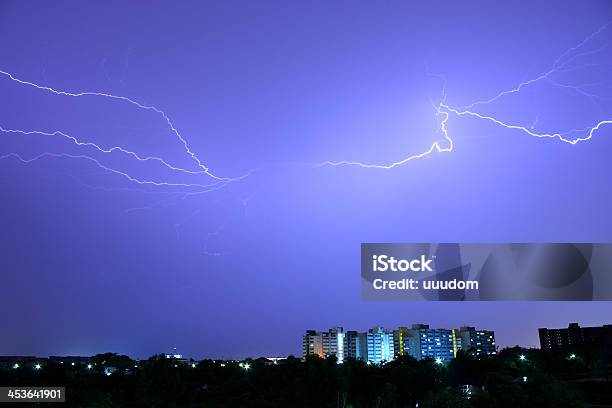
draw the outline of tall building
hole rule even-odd
[[[598,327],[580,327],[578,323],[570,323],[568,328],[560,329],[539,328],[539,335],[542,350],[559,351],[571,351],[586,347],[596,349],[612,348],[612,325],[606,325]]]
[[[400,327],[393,331],[394,353],[396,357],[404,354],[404,340],[408,335],[408,329],[405,327]]]
[[[323,339],[322,334],[313,330],[307,330],[305,335],[303,337],[303,354],[304,358],[310,356],[314,356],[323,357]]]
[[[366,345],[366,355],[365,360],[369,362],[377,364],[385,361],[389,361],[393,360],[395,356],[393,338],[393,331],[387,330],[380,327],[371,328],[365,335]]]
[[[461,348],[461,344],[457,337],[458,331],[454,329],[431,329],[428,325],[420,324],[414,324],[411,328],[407,330],[407,336],[404,340],[404,353],[410,355],[418,360],[429,357],[435,359],[439,359],[447,363],[456,356],[457,351]]]
[[[345,334],[342,327],[334,327],[325,332],[318,332],[314,330],[307,330],[305,335],[303,337],[303,356],[317,356],[323,358],[335,356],[340,364],[344,359],[344,350]]]
[[[362,359],[363,353],[362,355],[363,350],[361,344],[363,339],[357,331],[346,331],[344,338],[344,361],[348,358],[357,359]]]
[[[368,361],[368,336],[367,332],[363,332],[358,334],[359,350],[360,360],[364,361]]]
[[[316,356],[323,358],[336,356],[338,363],[343,363],[347,358],[357,359],[376,364],[392,360],[401,355],[409,355],[418,360],[425,358],[438,359],[447,363],[456,356],[458,350],[462,349],[477,356],[495,355],[496,351],[494,331],[478,330],[473,327],[462,327],[458,330],[454,329],[431,329],[428,325],[420,324],[413,324],[411,328],[401,327],[395,330],[387,330],[381,327],[372,328],[366,332],[346,331],[341,327],[334,327],[325,332],[318,332],[314,330],[307,330],[303,338],[303,357]]]
[[[464,326],[459,329],[459,334],[461,346],[461,349],[470,354],[477,357],[496,354],[496,349],[495,336],[493,331],[485,330],[478,330],[474,327]]]
[[[344,341],[345,335],[343,327],[334,327],[325,332],[322,333],[323,349],[323,356],[325,357],[336,356],[338,363],[342,363],[344,358]]]

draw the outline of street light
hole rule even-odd
[[[526,361],[527,358],[526,357],[524,354],[522,354],[519,356],[519,360],[522,361]]]
[[[248,363],[244,363],[243,368],[248,371],[250,368],[250,364]]]
[[[13,365],[13,369],[17,369],[21,366],[17,363],[16,363]]]
[[[87,364],[87,369],[92,369],[92,365],[91,364]]]
[[[35,370],[39,370],[41,369],[41,365],[40,364],[36,364],[34,367]]]
[[[443,364],[443,360],[439,357],[435,359],[435,363],[439,365]]]
[[[570,360],[572,360],[576,359],[576,356],[573,352],[569,357]]]

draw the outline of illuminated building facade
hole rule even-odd
[[[366,351],[365,360],[371,363],[378,364],[382,362],[393,360],[395,356],[393,338],[393,331],[387,330],[380,327],[375,327],[367,332],[365,337],[366,339]]]
[[[308,330],[303,337],[303,357],[314,356],[323,357],[323,341],[322,334],[313,330]]]
[[[337,358],[339,363],[343,362],[345,353],[344,349],[345,339],[345,334],[342,327],[335,327],[325,332],[319,332],[309,329],[303,337],[303,356],[317,356],[323,358],[334,356]]]
[[[344,343],[345,335],[344,331],[342,327],[335,327],[326,332],[322,332],[323,354],[324,357],[336,356],[338,363],[342,363],[344,359]]]
[[[393,331],[394,354],[397,357],[405,354],[404,349],[404,342],[408,335],[408,329],[405,327],[400,327]]]
[[[303,357],[316,356],[324,358],[335,355],[340,363],[349,358],[362,360],[369,363],[378,364],[390,361],[401,355],[411,356],[418,360],[430,357],[439,363],[448,362],[455,358],[458,351],[462,349],[476,356],[494,355],[496,353],[495,336],[493,331],[485,330],[478,330],[473,327],[461,327],[461,329],[433,329],[423,324],[415,324],[409,328],[403,327],[393,330],[388,330],[381,327],[376,327],[365,332],[345,331],[340,327],[336,327],[324,332],[308,330],[303,337]]]
[[[496,354],[496,349],[495,336],[493,331],[485,330],[478,330],[474,327],[464,326],[459,329],[459,335],[461,343],[461,349],[470,354],[477,357]]]
[[[414,324],[407,332],[408,334],[404,341],[404,353],[420,360],[428,357],[445,362],[448,362],[456,356],[457,351],[461,348],[461,344],[457,336],[457,330],[453,329],[431,329],[428,325],[420,324]]]
[[[362,345],[364,338],[356,331],[346,331],[344,338],[344,359],[350,358],[355,359],[361,359],[364,351]]]

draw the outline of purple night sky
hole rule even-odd
[[[498,345],[538,345],[537,327],[564,327],[573,320],[587,326],[612,322],[612,306],[606,302],[370,303],[360,300],[359,243],[367,242],[612,242],[612,168],[612,75],[612,4],[607,1],[344,2],[223,1],[215,2],[109,2],[0,2],[0,186],[0,269],[2,278],[0,354],[88,354],[111,351],[142,357],[174,348],[193,358],[301,354],[301,336],[306,329],[392,327],[421,322],[440,328],[473,325],[496,330]],[[350,165],[312,165],[329,161],[387,165],[430,150],[434,152],[390,169]],[[42,86],[71,93],[95,92],[124,97],[58,95]],[[592,138],[575,144],[563,142],[583,137],[601,121]],[[560,138],[536,138],[523,130],[538,134],[561,132]],[[483,116],[524,128],[510,129]],[[444,116],[452,153],[441,128]],[[470,105],[515,90],[489,103]],[[189,155],[179,135],[202,164]]]

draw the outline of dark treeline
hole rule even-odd
[[[612,382],[608,382],[611,358],[601,353],[557,354],[514,348],[502,350],[497,356],[478,359],[461,353],[448,364],[440,364],[430,358],[420,361],[403,356],[383,365],[372,365],[352,360],[337,365],[335,359],[310,358],[305,361],[291,357],[277,364],[264,359],[228,362],[208,360],[181,362],[158,355],[143,361],[134,361],[125,356],[106,354],[95,356],[89,368],[83,364],[46,363],[36,371],[25,364],[17,368],[0,369],[0,386],[66,386],[67,407],[321,407],[339,408],[386,407],[512,408],[529,407],[568,408],[612,404]],[[58,406],[58,404],[40,404],[31,406]],[[109,367],[115,370],[109,375]]]

